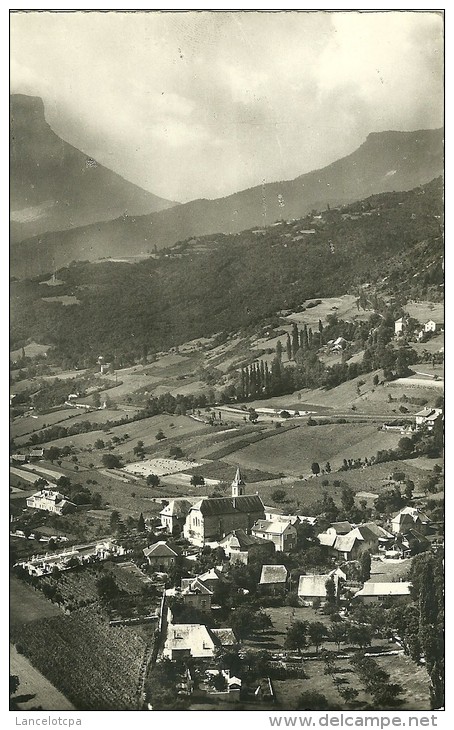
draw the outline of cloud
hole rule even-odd
[[[162,196],[181,200],[222,195],[268,180],[289,178],[322,166],[354,150],[371,131],[441,126],[442,120],[443,20],[438,12],[268,12],[92,13],[14,13],[11,17],[11,88],[43,97],[49,122],[58,134],[124,176]]]

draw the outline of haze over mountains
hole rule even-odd
[[[324,168],[300,176],[290,181],[268,183],[215,200],[202,199],[171,207],[172,203],[155,198],[101,166],[92,167],[89,158],[60,140],[45,122],[41,100],[17,95],[13,104],[12,175],[12,207],[15,219],[13,239],[23,238],[27,225],[37,235],[15,243],[11,251],[11,273],[15,276],[26,277],[54,270],[75,260],[96,260],[101,258],[143,255],[192,237],[217,233],[236,233],[250,228],[267,226],[276,221],[302,217],[312,210],[356,201],[381,192],[410,190],[431,180],[443,173],[443,129],[372,133],[356,151]],[[159,211],[143,215],[140,206],[150,204],[160,207]],[[34,129],[33,136],[26,133],[28,128]],[[33,220],[27,221],[27,212]]]
[[[40,98],[17,94],[10,96],[11,165],[11,236],[13,242],[47,231],[63,230],[99,221],[110,220],[124,214],[145,214],[163,209],[176,204],[154,195],[127,181],[58,137],[46,122],[43,102]]]

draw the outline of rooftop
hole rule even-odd
[[[260,585],[272,584],[279,583],[285,584],[287,580],[288,572],[284,565],[263,565],[260,580]]]

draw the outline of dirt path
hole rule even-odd
[[[32,666],[26,657],[18,653],[14,646],[10,646],[10,674],[19,676],[20,685],[15,697],[17,702],[18,709],[23,710],[30,710],[37,708],[47,711],[68,711],[76,709],[68,699],[56,688],[37,670]]]

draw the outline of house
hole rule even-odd
[[[425,407],[415,415],[416,428],[426,427],[428,430],[432,430],[437,419],[442,413],[442,409],[438,408],[431,408]]]
[[[213,594],[213,591],[201,581],[197,578],[195,578],[192,583],[180,591],[185,603],[201,610],[209,611],[211,608],[211,602]]]
[[[421,511],[417,508],[408,506],[400,510],[391,520],[391,529],[393,534],[404,534],[413,528],[423,535],[426,534],[430,526],[430,519]]]
[[[65,496],[56,490],[48,489],[42,489],[31,496],[27,498],[27,507],[34,509],[42,510],[60,515],[67,514],[76,510],[76,505],[68,500]]]
[[[260,519],[264,519],[264,505],[259,495],[244,495],[244,489],[245,485],[238,468],[231,487],[233,496],[222,498],[204,498],[192,505],[186,518],[183,531],[184,537],[195,545],[202,546],[207,542],[218,541],[234,530],[242,529],[246,532],[250,532],[253,525]]]
[[[171,534],[182,531],[183,529],[186,518],[192,505],[188,500],[185,499],[171,500],[161,511],[160,514],[161,524],[164,529]]]
[[[328,574],[319,575],[313,574],[300,576],[298,587],[298,596],[302,603],[307,606],[313,605],[314,601],[325,601],[327,593],[326,590],[326,582],[332,578],[334,581],[336,591],[338,590],[339,580],[336,575]]]
[[[224,581],[222,574],[217,568],[213,568],[200,575],[196,576],[197,580],[202,583],[212,591],[216,589],[220,582]],[[181,581],[181,588],[183,589],[192,583],[195,578],[182,578]]]
[[[333,546],[332,551],[337,557],[348,561],[358,559],[361,554],[366,551],[373,553],[378,551],[379,536],[366,525],[359,525],[346,534],[337,536]]]
[[[236,562],[248,564],[249,554],[256,552],[261,548],[268,551],[272,555],[275,549],[273,543],[267,540],[252,535],[248,535],[245,531],[240,529],[232,531],[219,542],[219,546],[223,548],[225,555],[230,559],[231,563]]]
[[[424,332],[439,332],[444,330],[444,321],[440,318],[435,319],[431,319],[424,323]]]
[[[43,448],[35,447],[30,450],[29,454],[30,460],[35,459],[39,459],[43,458],[44,454],[44,450]]]
[[[275,520],[271,522],[267,520],[258,520],[254,525],[251,532],[253,536],[264,539],[269,540],[274,543],[276,551],[288,551],[296,547],[297,539],[297,529],[289,522],[279,520]]]
[[[411,582],[377,582],[367,581],[362,588],[353,596],[353,600],[359,600],[366,604],[373,604],[391,600],[411,600],[410,592]]]
[[[263,592],[275,594],[280,593],[284,593],[286,589],[288,574],[287,568],[283,565],[263,565],[259,584],[260,590]]]
[[[168,623],[167,630],[167,634],[162,653],[163,657],[174,660],[186,657],[201,658],[213,658],[215,654],[216,642],[204,624],[176,624]]]
[[[210,611],[213,592],[204,584],[196,578],[193,578],[190,583],[186,582],[180,589],[176,588],[166,590],[166,596],[174,596],[181,599],[185,606],[190,606],[201,611]]]
[[[211,633],[215,639],[219,646],[226,647],[236,647],[238,644],[238,640],[232,628],[219,628],[217,629],[210,629]]]
[[[21,463],[23,464],[28,462],[29,460],[29,456],[25,454],[17,453],[13,454],[12,453],[11,460],[14,463]]]
[[[406,323],[405,318],[401,317],[394,322],[394,328],[395,336],[399,336],[402,335],[405,329]]]
[[[338,522],[333,522],[330,526],[327,531],[328,532],[334,531],[338,535],[344,535],[349,533],[353,529],[353,525],[347,521],[342,521]]]
[[[147,559],[150,566],[157,572],[166,572],[174,565],[179,554],[164,541],[159,541],[143,550],[143,554]]]
[[[366,502],[366,508],[370,508],[374,507],[374,503],[380,494],[367,491],[359,491],[361,492],[356,492],[355,497],[355,502],[360,506],[362,502]]]

